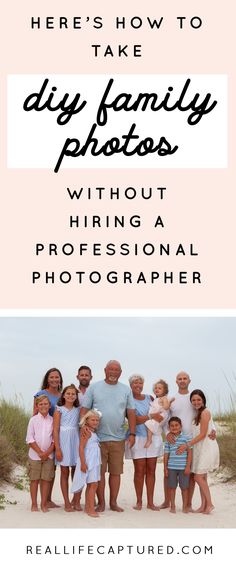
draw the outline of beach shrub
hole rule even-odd
[[[21,465],[25,465],[27,458],[27,452],[28,450],[25,441],[27,427],[29,419],[29,415],[21,405],[17,399],[8,401],[2,398],[0,401],[0,422],[1,436],[3,440],[2,447],[4,449],[4,445],[8,444],[8,456],[9,462]],[[0,449],[0,457],[2,457]]]
[[[10,481],[12,472],[14,467],[14,463],[15,453],[13,448],[9,443],[7,439],[3,434],[2,436],[2,430],[0,427],[0,482],[3,481]]]
[[[230,422],[228,422],[225,432],[219,435],[217,438],[219,444],[220,452],[220,460],[221,468],[226,469],[225,481],[226,480],[236,481],[236,414],[233,421],[233,416]]]

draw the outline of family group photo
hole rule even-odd
[[[27,527],[42,528],[234,528],[236,503],[235,404],[234,348],[236,321],[232,318],[96,318],[92,317],[58,318],[10,318],[1,320],[1,339],[4,331],[5,360],[0,378],[0,446],[0,524],[1,528]],[[24,362],[26,371],[20,372]]]

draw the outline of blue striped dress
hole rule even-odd
[[[101,471],[101,457],[100,446],[98,438],[96,433],[92,432],[88,440],[84,450],[85,456],[85,460],[87,467],[86,473],[81,471],[81,462],[79,456],[76,467],[71,490],[73,493],[82,490],[86,483],[92,483],[100,481]]]
[[[63,466],[75,466],[78,458],[79,440],[79,407],[73,407],[72,409],[68,409],[64,406],[57,406],[56,410],[60,412],[61,416],[60,423],[59,439],[60,445],[63,455],[62,461],[55,460],[56,464]]]

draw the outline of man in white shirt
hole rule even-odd
[[[182,423],[182,430],[184,434],[188,435],[192,435],[192,422],[194,418],[195,411],[190,401],[190,393],[188,389],[191,382],[189,375],[185,372],[179,372],[176,377],[176,383],[178,387],[178,393],[174,396],[170,406],[170,416],[177,416],[181,419]]]

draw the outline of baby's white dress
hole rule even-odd
[[[165,410],[161,404],[160,405],[160,400],[161,399],[157,398],[152,401],[152,402],[149,409],[149,414],[154,414],[159,413],[163,418],[164,419],[160,422],[156,421],[153,419],[148,420],[144,423],[147,428],[154,434],[159,434],[160,432],[160,426],[162,427],[164,423],[168,417],[168,412],[170,411]]]

